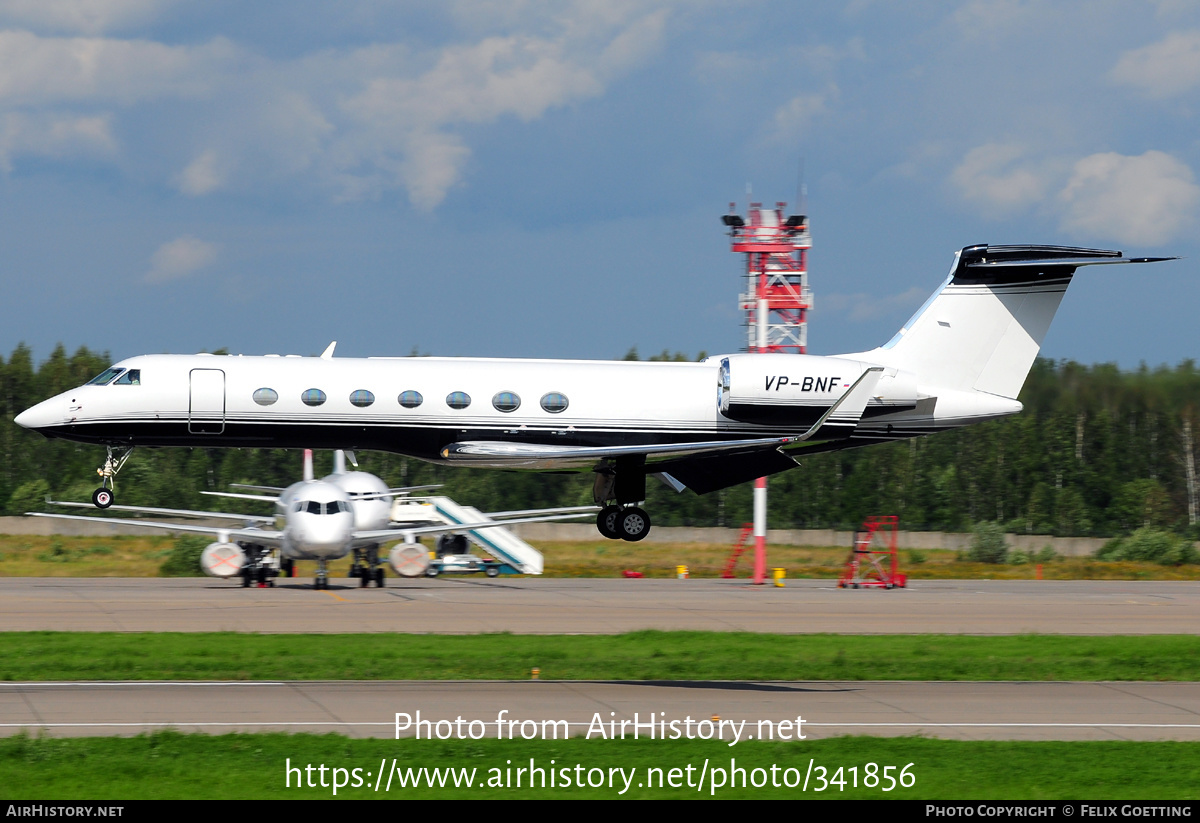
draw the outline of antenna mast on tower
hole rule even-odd
[[[807,313],[812,307],[812,294],[807,282],[807,253],[811,246],[807,215],[794,214],[784,218],[787,203],[777,202],[774,209],[764,208],[762,204],[750,202],[745,218],[735,213],[736,204],[730,203],[729,212],[721,218],[729,230],[732,252],[745,254],[745,290],[739,298],[746,331],[746,351],[804,354],[807,348]],[[755,584],[765,583],[766,547],[767,478],[756,479],[754,492]]]

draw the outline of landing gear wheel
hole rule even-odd
[[[609,539],[621,539],[622,536],[619,530],[618,519],[623,511],[620,506],[613,505],[606,506],[598,513],[596,523],[598,531],[605,537]]]
[[[98,508],[103,509],[107,509],[113,504],[114,500],[113,492],[104,486],[95,490],[92,495],[92,502]]]
[[[622,539],[632,542],[640,541],[649,534],[651,523],[649,516],[645,511],[637,507],[631,507],[621,511],[618,521],[618,526]]]
[[[372,576],[370,569],[364,567],[359,569],[357,575],[360,580],[360,588],[364,588],[368,586]]]
[[[385,573],[384,569],[381,567],[377,567],[374,571],[374,578],[377,588],[384,588]]]
[[[497,577],[500,573],[499,568],[495,565],[488,565],[485,569],[485,573],[487,577],[492,578]]]

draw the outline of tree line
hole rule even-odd
[[[1009,531],[1066,536],[1117,536],[1148,526],[1200,538],[1194,440],[1200,435],[1200,373],[1191,359],[1174,366],[1121,371],[1113,364],[1093,365],[1038,359],[1021,393],[1022,415],[904,442],[800,457],[801,467],[770,478],[769,518],[772,528],[853,528],[870,514],[896,514],[905,529],[963,531],[982,521],[997,522]],[[39,365],[25,344],[0,361],[1,441],[0,504],[9,515],[41,507],[44,496],[84,501],[99,483],[95,471],[104,458],[104,448],[48,439],[14,425],[14,416],[40,401],[87,381],[110,364],[109,355],[82,348],[70,355],[61,344]],[[222,491],[235,482],[285,486],[301,477],[301,456],[298,451],[166,448],[137,450],[116,480],[120,503],[186,508],[216,508],[200,491]],[[448,468],[389,453],[359,453],[360,466],[393,486],[444,483],[444,492],[486,511],[591,503],[591,473],[553,474]],[[650,480],[647,507],[658,525],[737,526],[751,518],[752,483],[707,495],[681,494]],[[220,509],[258,511],[262,504],[221,500]],[[331,469],[332,455],[317,453],[317,473]],[[692,359],[665,351],[651,360]],[[632,348],[624,359],[639,359]]]

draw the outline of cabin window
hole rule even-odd
[[[274,389],[264,387],[254,391],[252,397],[255,403],[261,406],[268,406],[273,404],[278,401],[279,395]]]
[[[325,403],[327,398],[325,393],[319,389],[311,388],[303,392],[301,398],[303,403],[309,406],[319,406]]]
[[[361,408],[365,408],[371,405],[375,402],[375,397],[372,392],[365,390],[355,390],[350,396],[350,401],[352,405]]]
[[[110,367],[87,383],[86,385],[106,385],[117,375],[123,372],[124,368],[118,368]]]
[[[419,407],[423,401],[423,396],[419,392],[411,390],[406,390],[399,395],[398,402],[402,407],[411,409]]]
[[[140,369],[131,369],[119,377],[114,381],[113,385],[140,385]]]
[[[446,398],[446,404],[453,409],[465,409],[471,404],[471,398],[466,392],[456,391],[449,394]]]
[[[557,392],[552,392],[544,395],[541,399],[540,404],[543,410],[550,413],[559,413],[567,409],[569,404],[567,398],[564,394]]]
[[[517,410],[521,403],[519,396],[513,392],[508,391],[504,391],[496,394],[492,399],[493,406],[499,411],[504,412],[511,412]]]

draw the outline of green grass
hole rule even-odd
[[[1169,742],[1014,742],[848,737],[788,743],[744,742],[733,748],[719,742],[573,739],[562,741],[453,741],[352,739],[336,735],[188,735],[164,732],[133,738],[32,738],[23,736],[0,739],[0,782],[8,799],[278,798],[333,798],[333,786],[296,788],[297,779],[309,780],[306,772],[292,773],[292,788],[286,787],[286,766],[327,765],[326,782],[332,783],[333,767],[359,771],[363,786],[339,788],[338,798],[407,799],[411,798],[622,797],[702,798],[712,796],[711,776],[717,776],[716,798],[808,797],[812,798],[1061,799],[1152,798],[1156,800],[1200,798],[1200,746]],[[543,770],[569,768],[571,782],[593,769],[623,768],[633,778],[628,792],[619,794],[624,782],[614,773],[617,788],[540,788],[515,788],[517,767],[528,767],[531,757]],[[389,793],[384,779],[377,793],[366,776],[394,758],[399,769],[475,769],[473,788],[400,788],[395,778]],[[916,784],[888,792],[862,786],[866,763],[908,769]],[[817,793],[819,771],[814,768],[807,789],[770,786],[770,771],[754,774],[752,769],[778,766],[777,779],[803,782],[811,761],[832,777],[841,766],[847,787],[829,786]],[[664,783],[672,768],[680,769],[681,787],[643,787],[649,769],[661,769]],[[766,787],[727,787],[732,768],[744,768],[747,781],[767,779]],[[707,758],[709,776],[699,792],[695,787]],[[856,765],[859,788],[852,787],[848,769]],[[502,786],[477,787],[498,778]],[[320,783],[320,772],[314,769],[312,781]],[[693,788],[687,786],[689,764]]]
[[[71,680],[442,679],[527,680],[534,667],[545,680],[997,680],[1063,681],[1129,680],[1200,681],[1200,637],[1184,635],[1093,637],[1046,635],[995,636],[935,635],[867,636],[645,631],[605,636],[542,636],[495,634],[458,636],[387,634],[355,635],[259,635],[239,633],[98,633],[38,632],[0,633],[0,679],[19,681]]]

